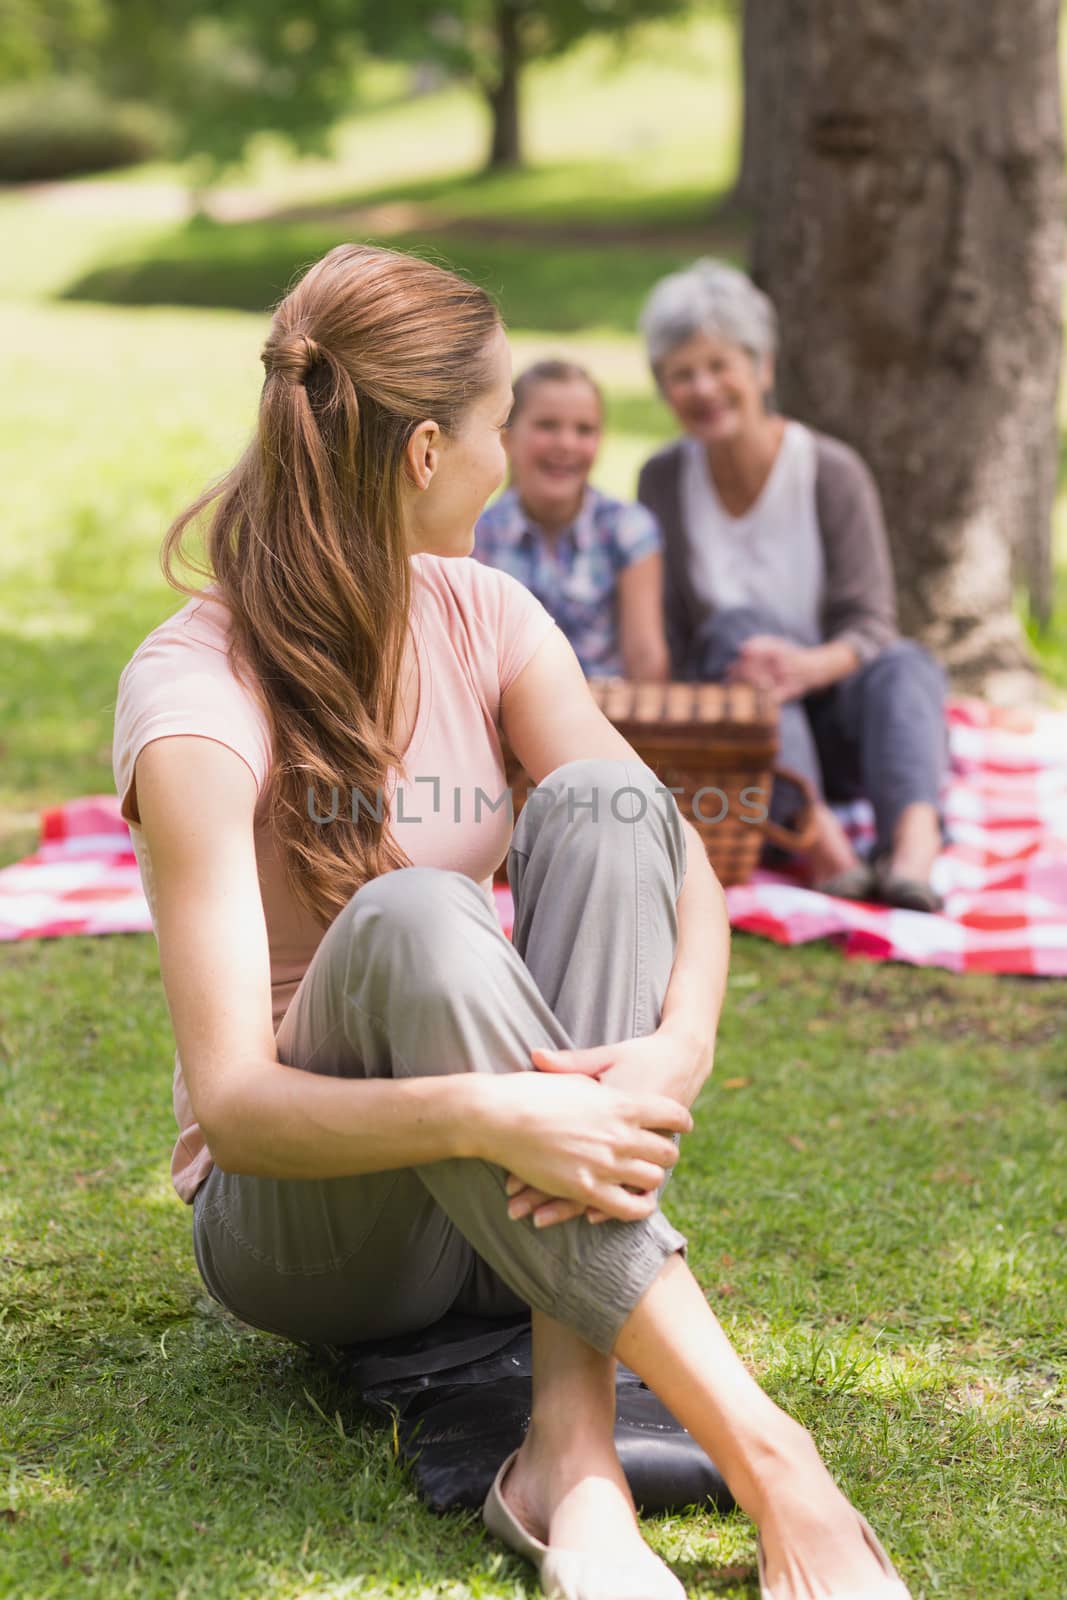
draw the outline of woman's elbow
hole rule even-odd
[[[247,1169],[239,1147],[240,1143],[233,1129],[215,1122],[200,1123],[200,1129],[214,1165],[224,1173],[230,1175],[247,1175]]]
[[[668,682],[671,676],[671,659],[665,641],[645,645],[624,653],[626,677],[632,681],[651,682]]]
[[[652,675],[655,681],[665,682],[670,681],[672,674],[671,656],[665,638],[657,644],[655,658],[655,669]]]
[[[215,1165],[224,1173],[238,1175],[251,1175],[247,1142],[242,1136],[243,1118],[232,1098],[216,1090],[207,1103],[193,1107],[199,1128]]]

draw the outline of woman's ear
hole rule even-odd
[[[435,421],[427,420],[420,423],[410,437],[405,452],[405,468],[414,487],[424,491],[428,489],[440,463],[441,431]]]

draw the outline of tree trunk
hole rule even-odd
[[[742,95],[742,128],[738,177],[728,204],[754,214],[758,209],[764,189],[767,169],[776,158],[775,111],[782,103],[783,86],[777,80],[784,56],[777,46],[777,10],[781,0],[740,0],[738,21],[740,40]]]
[[[1013,603],[1013,577],[1026,571],[1034,612],[1047,613],[1051,588],[1050,526],[1058,463],[1057,403],[1065,252],[1063,140],[1057,42],[1060,0],[941,0],[935,19],[926,0],[776,0],[778,75],[791,86],[776,108],[776,152],[757,211],[752,270],[778,306],[783,330],[777,389],[783,409],[855,445],[873,469],[884,499],[896,570],[902,625],[941,656],[958,688],[1006,701],[1032,697],[1037,683]]]
[[[517,168],[523,164],[519,108],[519,93],[522,56],[518,3],[514,0],[496,0],[493,9],[492,26],[496,59],[496,73],[491,83],[484,88],[491,116],[491,134],[486,170],[493,171]]]

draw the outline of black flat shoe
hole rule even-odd
[[[944,898],[936,892],[928,882],[892,873],[886,861],[875,868],[875,893],[881,902],[892,907],[931,914],[943,911]]]
[[[875,875],[872,867],[864,862],[812,884],[813,891],[834,897],[861,902],[874,900],[876,891]]]

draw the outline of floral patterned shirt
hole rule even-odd
[[[551,542],[524,509],[516,489],[510,487],[483,514],[476,525],[473,555],[487,565],[504,570],[517,579],[541,601],[570,642],[587,677],[623,675],[617,600],[617,577],[626,568],[663,548],[657,520],[643,505],[614,500],[589,485],[574,523]]]

